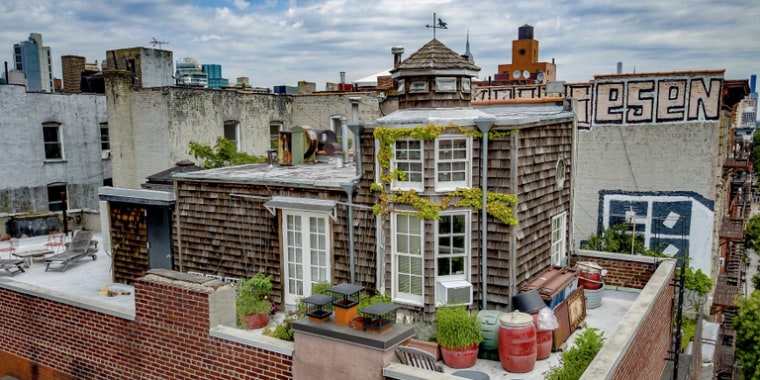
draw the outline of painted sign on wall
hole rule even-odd
[[[613,191],[600,191],[598,231],[599,235],[605,229],[621,223],[628,223],[632,231],[643,236],[645,246],[653,251],[657,249],[670,256],[676,256],[686,253],[691,260],[690,265],[709,274],[711,269],[712,230],[714,219],[714,202],[694,192],[630,192],[617,190]]]

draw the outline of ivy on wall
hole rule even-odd
[[[406,173],[399,169],[390,170],[395,142],[400,139],[433,140],[439,136],[447,129],[456,129],[466,137],[477,138],[482,138],[482,133],[474,129],[470,129],[451,123],[446,126],[438,126],[432,123],[426,125],[412,128],[391,128],[379,126],[374,130],[374,136],[379,142],[379,149],[376,157],[380,167],[379,183],[371,183],[370,191],[378,192],[378,203],[373,206],[374,215],[384,215],[393,212],[414,214],[417,218],[425,220],[438,220],[440,211],[447,208],[450,203],[449,197],[458,197],[459,199],[454,205],[458,207],[471,207],[477,210],[483,209],[482,198],[482,190],[476,187],[470,188],[459,188],[442,199],[441,203],[435,203],[426,198],[420,197],[415,190],[399,190],[389,196],[387,189],[394,180],[406,180]],[[486,195],[485,211],[500,221],[511,226],[517,225],[518,221],[513,211],[517,203],[517,195],[498,193],[489,191]],[[489,140],[510,135],[515,131],[491,131],[488,135]],[[389,207],[391,203],[407,204],[412,206],[414,213]]]

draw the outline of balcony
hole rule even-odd
[[[734,218],[724,217],[722,222],[719,237],[720,235],[720,239],[727,239],[731,241],[743,241],[744,237],[744,218]]]

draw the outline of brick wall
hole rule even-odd
[[[613,336],[608,336],[604,345],[581,379],[659,379],[665,367],[671,342],[672,310],[675,293],[671,285],[675,272],[675,260],[667,260],[661,262],[653,276],[631,307]]]
[[[638,289],[643,289],[651,278],[657,267],[657,263],[664,259],[660,258],[616,253],[577,250],[570,258],[570,265],[574,267],[577,262],[593,262],[607,270],[607,274],[603,279],[605,286],[611,286]]]
[[[22,379],[182,379],[292,379],[292,351],[262,348],[278,345],[265,340],[269,337],[260,337],[265,343],[256,343],[255,333],[216,325],[219,320],[229,317],[230,309],[234,319],[234,290],[227,286],[219,287],[220,283],[199,285],[148,275],[135,282],[135,315],[124,315],[118,312],[104,311],[103,307],[73,306],[65,301],[30,286],[9,281],[0,283],[0,376],[12,375]]]

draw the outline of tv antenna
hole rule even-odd
[[[160,50],[162,47],[162,45],[169,44],[169,42],[167,41],[162,41],[158,40],[154,37],[152,37],[152,41],[150,42],[154,48],[155,48],[157,45]]]

